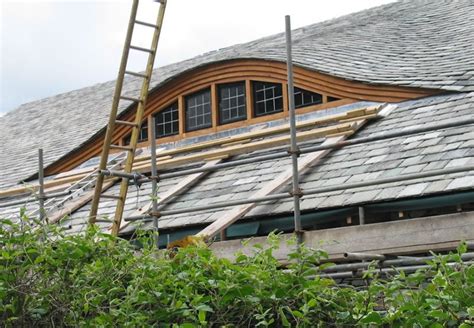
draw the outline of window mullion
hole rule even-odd
[[[215,83],[214,82],[211,86],[211,93],[210,97],[211,105],[211,112],[212,128],[216,128],[218,124],[218,115],[219,117],[218,108],[218,102],[217,87]]]

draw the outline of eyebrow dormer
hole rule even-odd
[[[200,136],[274,120],[282,119],[288,116],[288,95],[285,63],[258,59],[241,59],[231,61],[214,63],[203,66],[174,77],[150,92],[143,120],[138,147],[147,147],[152,139],[158,144],[173,142],[190,137]],[[360,101],[397,102],[433,94],[433,90],[383,85],[372,85],[343,79],[294,66],[295,104],[297,115],[326,109]],[[59,161],[49,168],[48,174],[74,167],[88,159],[98,155],[102,146],[102,138],[98,137],[86,144],[79,150],[63,161]],[[128,142],[131,127],[118,126],[114,133],[114,143],[124,145]],[[132,106],[120,116],[120,120],[134,121]],[[152,136],[150,125],[154,116],[156,123],[156,136]]]

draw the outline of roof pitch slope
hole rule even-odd
[[[389,177],[418,172],[474,164],[474,125],[465,126],[345,147],[330,153],[318,164],[301,177],[301,188],[307,189]],[[245,199],[252,195],[291,164],[289,157],[276,160],[249,164],[221,170],[211,173],[204,179],[171,202],[162,210],[174,210],[229,200]],[[474,189],[474,172],[467,172],[399,182],[362,188],[345,190],[305,196],[302,201],[302,210],[312,210],[347,206],[466,190]],[[437,117],[436,123],[443,123],[454,119],[474,117],[474,93],[441,96],[400,103],[389,116],[370,124],[359,132],[356,136],[366,136],[387,131],[433,124],[433,116]],[[173,228],[213,222],[222,216],[229,208],[166,216],[159,219],[161,228]],[[249,212],[244,218],[282,214],[291,212],[293,208],[292,199],[260,204]],[[263,151],[255,151],[252,155],[260,155]],[[310,143],[317,144],[320,140],[315,140]],[[288,186],[282,190],[290,190]]]
[[[405,174],[463,166],[474,165],[474,124],[441,130],[346,147],[329,154],[320,165],[301,178],[301,189],[306,189],[354,183],[398,176],[401,178]],[[354,189],[350,189],[305,196],[302,202],[302,210],[320,209],[386,201],[474,189],[474,172],[466,172],[405,181]],[[436,123],[444,123],[462,118],[474,118],[474,93],[434,97],[402,103],[387,117],[369,125],[358,133],[360,137],[372,135],[384,132],[424,126]],[[265,212],[275,214],[291,210],[292,206],[290,201],[276,203],[269,207],[257,207],[251,215]]]
[[[439,2],[415,1],[403,1],[389,4],[294,30],[294,60],[296,65],[351,80],[375,83],[434,88],[458,91],[474,91],[474,60],[472,56],[474,45],[472,41],[474,34],[474,4],[468,0]],[[12,185],[36,172],[36,160],[37,148],[44,147],[45,165],[49,165],[77,149],[106,126],[115,82],[111,81],[26,104],[0,118],[0,138],[3,143],[2,147],[0,188]],[[174,64],[159,68],[154,71],[151,86],[156,88],[178,75],[206,64],[236,59],[251,58],[285,61],[284,34],[278,34],[247,43],[229,47]],[[124,88],[126,94],[131,95],[139,89],[139,78],[127,78]],[[119,111],[123,112],[127,107],[123,104]]]

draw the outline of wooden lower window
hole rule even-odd
[[[283,101],[282,84],[277,83],[263,82],[253,81],[252,84],[254,99],[254,116],[261,116],[284,111],[283,110]]]
[[[211,104],[210,89],[206,89],[185,97],[185,113],[186,131],[192,131],[207,128],[212,126],[212,117]]]
[[[236,82],[238,83],[224,84],[218,85],[218,93],[219,115],[219,123],[224,124],[242,120],[245,120],[247,117],[246,98],[245,89],[245,82]]]
[[[175,103],[155,114],[155,128],[156,138],[160,138],[174,135],[179,134],[179,119],[178,104],[176,101]]]
[[[323,103],[323,98],[321,94],[302,89],[295,87],[294,90],[294,94],[295,108],[300,108],[312,105],[320,104]]]

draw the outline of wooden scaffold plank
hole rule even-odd
[[[197,234],[198,237],[207,238],[211,238],[228,227],[236,221],[241,218],[259,204],[255,203],[251,203],[236,207],[226,212],[217,220],[212,223]],[[293,173],[292,168],[288,168],[258,191],[249,198],[251,199],[269,195],[290,182]],[[307,154],[305,157],[301,158],[298,164],[298,173],[301,174],[314,164],[326,156],[332,150],[330,149]],[[328,137],[322,145],[333,145],[346,139],[347,135]],[[366,123],[366,120],[356,121],[353,127],[354,131],[356,131]]]

